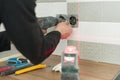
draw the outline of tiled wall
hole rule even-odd
[[[106,2],[102,1],[104,2],[81,2],[80,5],[80,20],[83,21],[89,21],[104,22],[120,22],[120,14],[119,16],[120,12],[119,10],[120,8],[120,1],[112,2]]]
[[[78,8],[79,10],[78,6],[79,6],[77,2],[75,3],[67,3],[67,7],[68,11],[67,9],[68,14],[78,14]]]
[[[79,2],[79,4],[76,2],[69,2],[68,5],[68,14],[78,14],[80,19],[79,26],[78,28],[73,30],[73,35],[69,38],[68,43],[68,45],[73,45],[77,47],[81,56],[82,59],[93,60],[93,61],[104,62],[115,64],[120,64],[120,37],[119,39],[120,33],[120,22],[120,10],[119,12],[120,5],[120,1],[110,1],[108,0],[107,2],[105,1],[95,1],[90,2],[86,0],[85,2],[82,0],[82,2]]]
[[[68,41],[68,45],[71,45],[76,46],[79,51],[81,59],[85,59],[99,62],[105,62],[115,64],[120,64],[120,46],[119,45],[107,44],[98,43],[90,42],[80,41],[82,42],[70,40]]]
[[[105,2],[103,1],[101,2],[81,2],[80,1],[79,6],[78,8],[78,3],[76,2],[77,3],[71,2],[73,3],[68,3],[68,13],[78,14],[78,10],[79,11],[80,19],[80,21],[86,21],[101,22],[120,22],[120,17],[119,13],[120,15],[120,9],[119,11],[120,7],[120,1],[112,2],[114,1],[109,2]]]

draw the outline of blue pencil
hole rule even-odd
[[[17,66],[14,68],[8,71],[3,72],[2,71],[0,75],[3,76],[5,76],[13,73],[18,70],[28,67],[32,66],[32,64],[27,64],[29,63],[25,64],[27,63]]]

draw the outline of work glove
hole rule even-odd
[[[58,64],[52,68],[52,71],[59,72],[61,72],[61,66],[62,66],[60,62],[59,64]]]

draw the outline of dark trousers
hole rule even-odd
[[[11,49],[10,42],[10,41],[6,33],[6,31],[2,31],[4,32],[0,32],[0,52],[10,50]]]

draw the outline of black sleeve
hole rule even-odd
[[[36,64],[40,63],[44,60],[54,51],[56,47],[59,42],[61,34],[57,31],[54,31],[49,33],[45,36],[44,36],[38,23],[37,24],[37,19],[35,15],[34,9],[36,5],[35,2],[35,0],[3,0],[3,5],[4,3],[3,10],[3,16],[2,20],[5,26],[7,32],[10,38],[15,45],[18,50],[27,58],[34,64]]]

